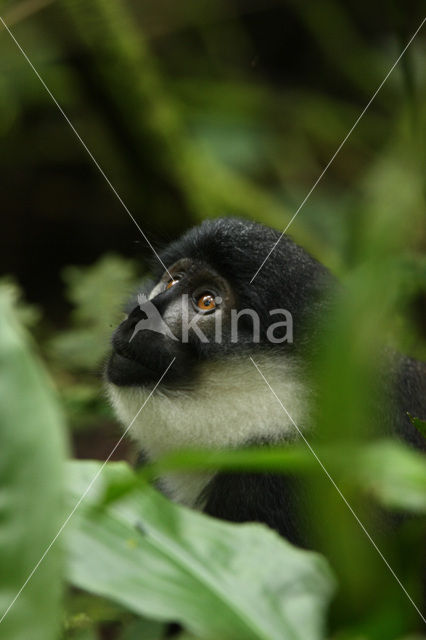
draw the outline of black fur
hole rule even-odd
[[[306,523],[302,522],[305,512],[302,505],[303,486],[293,478],[282,475],[269,473],[221,473],[216,475],[203,492],[200,499],[205,501],[204,512],[214,517],[234,522],[258,522],[267,524],[292,543],[301,546],[307,546],[306,531]]]
[[[237,296],[237,305],[238,309],[251,308],[256,310],[263,321],[261,329],[264,337],[270,321],[268,314],[269,310],[280,307],[285,308],[292,314],[295,328],[294,344],[299,351],[308,343],[314,344],[315,336],[305,332],[306,327],[313,324],[312,320],[320,317],[329,305],[330,296],[337,283],[327,269],[293,241],[289,236],[283,236],[273,253],[272,258],[266,262],[252,285],[250,280],[272,247],[280,237],[280,232],[263,225],[245,220],[232,218],[221,218],[210,221],[206,221],[199,226],[191,229],[178,240],[170,245],[160,256],[166,265],[171,265],[184,255],[200,263],[208,264],[228,280]],[[293,346],[286,343],[283,348],[292,350]],[[158,276],[162,273],[157,264],[155,270]]]

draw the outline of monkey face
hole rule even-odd
[[[293,321],[298,340],[298,349],[305,339],[300,329],[308,317],[318,317],[319,311],[317,299],[318,285],[327,274],[326,270],[289,239],[284,238],[253,284],[250,279],[258,265],[279,237],[279,233],[260,225],[234,219],[221,219],[206,222],[190,231],[163,251],[162,260],[168,270],[158,273],[152,287],[140,292],[130,305],[129,317],[115,330],[112,341],[113,351],[106,369],[107,380],[117,386],[138,386],[155,384],[174,357],[174,363],[163,382],[186,385],[195,377],[198,364],[243,354],[250,355],[263,350],[276,355],[293,353]]]
[[[287,309],[297,320],[314,311],[313,290],[316,286],[316,273],[322,271],[312,258],[288,239],[284,239],[252,285],[251,277],[279,236],[278,232],[250,222],[233,219],[220,219],[203,223],[167,247],[160,257],[167,271],[154,271],[154,281],[131,300],[128,306],[129,314],[113,334],[111,355],[106,366],[107,391],[116,414],[123,424],[132,426],[131,431],[149,460],[166,452],[184,447],[220,448],[237,446],[256,440],[280,441],[294,437],[294,426],[284,415],[279,403],[271,403],[269,387],[259,384],[259,374],[248,356],[253,356],[294,419],[301,426],[308,412],[307,391],[301,372],[301,364],[292,344],[271,340],[268,331],[278,322],[272,311],[278,308]]]
[[[113,351],[108,362],[106,374],[109,381],[118,386],[137,386],[154,384],[174,358],[173,368],[167,378],[167,382],[180,381],[182,385],[190,381],[197,363],[229,348],[231,341],[230,329],[231,311],[235,305],[235,296],[229,283],[213,269],[201,262],[183,258],[174,263],[147,293],[139,293],[128,316],[114,332],[112,340]]]
[[[292,424],[283,417],[280,405],[270,402],[270,392],[266,385],[259,385],[259,375],[248,356],[256,352],[256,359],[280,393],[295,416],[301,418],[300,407],[306,407],[304,385],[300,382],[293,362],[272,350],[259,338],[259,342],[253,341],[251,317],[243,314],[237,326],[238,332],[233,332],[233,318],[238,316],[238,298],[228,280],[201,260],[185,258],[175,262],[145,294],[139,294],[133,301],[129,315],[114,332],[112,343],[113,350],[106,368],[109,397],[119,419],[127,426],[132,424],[132,433],[148,459],[154,459],[170,450],[189,447],[221,448],[259,439],[279,440],[292,437]],[[193,495],[199,495],[200,487],[196,484],[179,497],[187,504],[194,504]],[[145,411],[138,415],[142,405]]]

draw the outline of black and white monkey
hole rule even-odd
[[[170,451],[186,448],[230,449],[255,444],[280,444],[294,440],[297,433],[294,426],[250,360],[251,355],[298,427],[304,431],[311,429],[310,405],[313,392],[308,382],[309,364],[321,324],[319,319],[327,314],[338,286],[330,272],[287,236],[283,237],[252,283],[250,278],[281,234],[273,229],[240,219],[226,218],[206,222],[190,230],[161,253],[161,260],[168,270],[156,273],[144,293],[173,333],[137,329],[138,323],[147,316],[136,298],[130,303],[128,318],[116,329],[112,340],[113,350],[106,368],[109,394],[118,418],[127,427],[174,357],[173,364],[132,426],[132,433],[145,459],[153,460]],[[219,473],[171,473],[158,480],[162,490],[174,500],[220,518],[236,522],[251,521],[263,522],[294,542],[300,542],[293,514],[293,489],[289,478],[269,473]],[[424,419],[426,415],[425,364],[401,356],[395,359],[390,403],[394,401],[386,427],[417,446],[424,447],[422,437],[408,419],[406,412]],[[287,339],[288,323],[270,311],[283,308],[291,314],[293,339]],[[188,331],[183,341],[182,316],[199,329]],[[253,310],[259,322],[256,336],[253,314],[239,312]],[[236,313],[239,332],[235,335]]]

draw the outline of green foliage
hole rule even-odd
[[[418,430],[422,435],[426,437],[426,421],[420,419],[416,417],[412,416],[408,413],[409,418],[412,423]]]
[[[201,638],[255,638],[284,640],[300,638],[306,640],[323,637],[324,609],[331,595],[333,582],[326,562],[317,554],[296,549],[266,528],[257,524],[235,525],[224,523],[171,503],[148,486],[136,488],[106,507],[99,509],[106,486],[111,480],[123,482],[132,472],[122,462],[107,467],[88,495],[82,508],[75,514],[67,536],[69,560],[69,577],[75,585],[114,599],[136,612],[161,620],[179,621]],[[92,462],[74,462],[69,469],[68,489],[70,510],[99,472],[100,464]]]
[[[24,300],[24,294],[16,279],[11,276],[0,278],[0,287],[3,293],[3,295],[9,297],[10,305],[13,306],[15,316],[20,323],[29,328],[33,328],[40,322],[42,315],[41,309],[35,305],[31,305]]]
[[[45,345],[45,353],[57,379],[61,403],[71,429],[81,431],[90,428],[100,420],[111,420],[112,414],[104,399],[101,388],[101,375],[102,365],[108,351],[112,329],[120,322],[123,316],[122,303],[135,289],[138,280],[136,264],[112,253],[102,257],[93,265],[86,267],[71,266],[64,269],[63,277],[66,287],[65,295],[72,307],[67,327],[49,339]]]
[[[363,180],[364,202],[352,224],[351,269],[342,277],[343,287],[337,308],[326,324],[324,340],[320,345],[314,374],[318,384],[317,427],[322,442],[344,447],[350,444],[361,446],[378,435],[378,421],[383,423],[383,417],[377,416],[373,409],[383,402],[390,403],[386,388],[386,373],[393,377],[392,357],[388,352],[388,343],[395,329],[393,320],[405,305],[404,278],[398,258],[402,248],[415,241],[415,231],[421,220],[422,192],[422,176],[407,150],[407,132],[401,121],[394,133],[392,144],[384,150]],[[343,467],[332,473],[333,480],[360,519],[366,531],[360,527],[353,514],[327,477],[309,485],[315,515],[314,522],[318,543],[336,570],[340,587],[339,598],[335,603],[337,620],[342,601],[347,603],[347,619],[363,617],[371,599],[375,598],[376,608],[371,620],[366,623],[372,638],[379,638],[387,633],[392,616],[401,619],[415,613],[408,599],[401,597],[400,588],[371,542],[370,536],[387,558],[395,557],[397,544],[404,545],[396,534],[387,537],[359,496],[346,482],[346,472]],[[424,455],[406,462],[403,452],[386,446],[373,450],[364,462],[368,468],[365,479],[369,478],[371,494],[378,496],[389,507],[424,512]],[[405,567],[398,571],[410,585],[417,570],[415,558],[407,555]],[[333,468],[326,449],[321,461],[326,469]],[[420,601],[420,586],[417,578],[413,599]],[[324,509],[333,514],[332,518],[323,520]],[[310,440],[315,448],[315,439]]]
[[[8,374],[0,376],[0,437],[2,454],[0,458],[0,483],[2,490],[0,505],[0,619],[13,603],[0,625],[0,636],[9,640],[27,640],[30,634],[34,640],[52,640],[57,637],[60,615],[60,601],[62,585],[62,567],[60,549],[55,545],[31,577],[32,572],[58,530],[63,518],[63,495],[62,478],[64,451],[63,420],[49,380],[34,353],[27,336],[20,325],[19,316],[13,309],[10,288],[2,286],[0,290],[0,369]],[[14,604],[13,602],[27,578],[31,578]]]
[[[357,472],[366,491],[370,493],[387,508],[426,515],[426,467],[424,455],[401,445],[396,442],[388,442],[376,443],[366,448],[357,468]]]
[[[84,430],[89,429],[96,423],[103,419],[112,419],[112,412],[103,395],[100,380],[96,378],[92,380],[89,378],[79,382],[75,382],[73,378],[69,379],[68,378],[63,381],[59,391],[59,397],[70,428],[74,431],[84,432]]]
[[[50,343],[50,353],[55,360],[61,362],[63,367],[81,371],[93,370],[98,366],[108,350],[111,331],[119,322],[121,302],[128,297],[136,285],[136,268],[133,262],[111,254],[104,256],[96,263],[89,267],[67,267],[63,275],[67,290],[67,296],[73,307],[71,318],[73,326],[52,339]]]
[[[397,441],[387,440],[378,440],[372,443],[361,445],[341,442],[337,445],[319,446],[315,448],[320,460],[327,459],[327,466],[331,473],[340,475],[346,487],[358,490],[372,497],[383,507],[426,515],[426,465],[422,454]],[[228,470],[271,471],[298,476],[316,476],[322,471],[316,459],[304,444],[296,444],[291,447],[279,448],[280,447],[217,452],[180,451],[165,456],[156,462],[143,467],[139,474],[143,479],[152,479],[170,471]],[[105,495],[106,502],[118,495],[129,490],[128,485],[115,482]]]

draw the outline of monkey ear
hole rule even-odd
[[[141,308],[148,300],[147,296],[143,293],[139,293],[137,296],[138,303]]]

